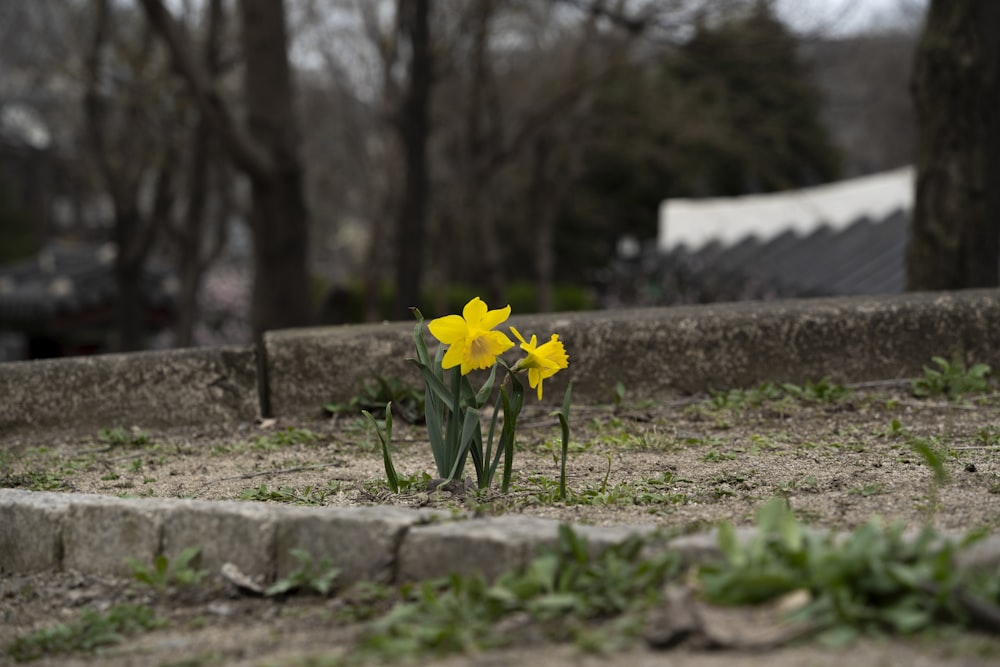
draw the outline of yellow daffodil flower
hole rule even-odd
[[[486,303],[476,296],[464,306],[462,316],[450,315],[432,320],[428,325],[430,333],[438,340],[449,347],[442,360],[442,368],[447,369],[460,365],[462,376],[474,369],[484,369],[493,365],[500,354],[513,347],[514,343],[503,333],[492,329],[508,319],[511,310],[509,305],[503,309],[489,310]]]
[[[527,370],[530,388],[537,388],[538,400],[542,399],[542,384],[543,380],[554,375],[560,370],[568,367],[568,357],[563,344],[557,334],[552,334],[551,339],[542,345],[537,345],[537,338],[534,334],[528,343],[514,327],[509,328],[521,343],[520,347],[527,355],[515,365],[513,370]]]

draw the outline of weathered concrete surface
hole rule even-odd
[[[84,502],[72,503],[67,507],[62,528],[63,567],[87,573],[126,576],[132,572],[126,559],[132,558],[144,564],[151,564],[160,551],[160,539],[162,528],[162,517],[167,507],[159,503],[116,503],[96,502],[86,497]]]
[[[493,578],[522,566],[559,540],[559,520],[512,515],[484,518],[450,517],[428,510],[378,506],[357,508],[309,508],[270,504],[195,501],[178,499],[123,499],[107,496],[0,489],[0,575],[71,569],[97,574],[129,574],[126,557],[150,564],[161,553],[173,560],[182,550],[193,546],[202,550],[197,565],[215,576],[228,561],[258,581],[269,582],[288,575],[301,564],[289,554],[292,549],[303,548],[317,561],[327,556],[342,571],[337,583],[345,585],[365,580],[394,584],[437,578],[455,573]],[[689,565],[719,557],[715,531],[663,540],[652,525],[572,526],[594,555],[635,535],[652,536],[645,549],[676,551]],[[958,566],[994,569],[1000,564],[1000,535],[991,535],[960,556]],[[756,535],[754,528],[738,528],[736,537],[745,542]]]
[[[960,356],[1000,368],[1000,290],[972,290],[960,292],[722,304],[684,307],[516,316],[509,321],[526,336],[561,334],[570,356],[570,368],[545,382],[546,402],[555,406],[571,379],[577,401],[607,402],[616,383],[622,382],[631,397],[653,399],[714,388],[754,385],[764,381],[802,382],[828,376],[834,381],[854,382],[918,376],[933,355]],[[259,412],[257,352],[249,347],[180,350],[0,364],[0,432],[39,427],[89,429],[111,426],[195,425],[253,420]],[[419,373],[406,359],[413,356],[412,323],[399,323],[276,331],[265,334],[266,402],[274,416],[293,418],[321,417],[323,403],[346,401],[376,374],[420,385]]]
[[[260,505],[235,502],[181,501],[171,504],[170,510],[163,517],[162,551],[171,561],[187,548],[200,548],[199,565],[210,572],[218,572],[226,562],[234,564],[245,574],[269,582],[273,580],[275,571],[275,539],[277,522],[284,514]]]
[[[0,364],[0,431],[41,427],[85,429],[120,426],[154,427],[168,425],[186,425],[253,420],[259,413],[256,354],[250,346],[207,349],[189,349],[9,363]]]
[[[558,544],[560,521],[536,517],[506,515],[467,521],[446,522],[414,527],[406,533],[400,552],[398,575],[399,581],[418,581],[446,576],[452,573],[467,575],[479,575],[491,580],[506,572],[523,567],[544,550],[553,548]],[[620,525],[604,527],[574,526],[574,531],[585,539],[590,550],[595,555],[611,546],[622,542],[632,535],[649,535],[657,530],[651,525],[639,526]]]
[[[318,558],[327,556],[340,570],[339,580],[349,582],[362,580],[388,583],[396,579],[397,558],[402,540],[408,529],[431,521],[438,514],[428,510],[413,510],[390,507],[350,507],[340,508],[305,509],[281,520],[278,525],[277,544],[277,575],[279,579],[287,576],[302,565],[292,554],[292,549],[302,549]]]
[[[569,379],[574,383],[574,397],[583,402],[609,402],[614,384],[622,382],[631,397],[651,399],[715,388],[750,386],[766,381],[801,382],[828,377],[839,383],[917,377],[933,355],[956,356],[1000,368],[1000,290],[970,290],[957,292],[760,302],[512,317],[509,322],[528,338],[533,333],[545,341],[552,332],[560,334],[570,356],[570,368],[545,382],[545,400],[556,406]],[[419,384],[419,375],[404,359],[413,356],[412,322],[268,332],[265,342],[271,410],[275,415],[301,417],[320,416],[324,402],[349,400],[366,380],[378,374]]]

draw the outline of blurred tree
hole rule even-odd
[[[119,350],[140,350],[144,345],[144,307],[141,277],[156,235],[165,225],[173,204],[179,154],[172,139],[156,121],[164,121],[159,111],[171,93],[163,84],[164,71],[154,43],[140,30],[128,30],[128,16],[116,14],[109,0],[93,0],[93,29],[90,47],[84,59],[85,92],[83,98],[85,129],[90,158],[112,206],[112,238],[116,247],[114,269],[117,292],[115,308]]]
[[[36,228],[38,221],[23,207],[5,181],[0,180],[0,264],[26,258],[34,254],[38,248]]]
[[[308,214],[304,194],[303,167],[298,152],[298,135],[289,59],[285,9],[282,0],[242,0],[239,4],[241,45],[244,64],[243,92],[246,120],[245,126],[238,122],[196,57],[185,32],[160,0],[141,0],[150,23],[166,43],[176,68],[191,89],[199,107],[235,165],[249,177],[252,194],[250,220],[253,233],[254,282],[252,301],[252,318],[255,336],[259,340],[265,330],[307,325],[312,319],[308,273]]]
[[[556,248],[566,275],[578,275],[587,268],[605,266],[621,236],[655,237],[658,206],[667,197],[723,196],[780,190],[825,182],[839,177],[839,156],[821,119],[820,96],[799,59],[796,39],[774,15],[768,2],[732,6],[729,11],[698,23],[692,36],[675,47],[656,50],[619,76],[602,82],[598,89],[584,160],[586,167],[582,182],[562,212]]]
[[[1000,4],[994,0],[932,0],[915,57],[913,90],[918,116],[919,138],[916,195],[910,246],[907,254],[908,288],[912,290],[941,290],[1000,285],[1000,37]]]
[[[167,226],[167,233],[174,246],[179,282],[174,344],[178,347],[187,347],[193,343],[194,328],[199,316],[199,292],[205,273],[221,254],[227,238],[228,217],[236,207],[233,201],[231,181],[207,116],[201,113],[194,113],[195,118],[187,136],[189,146],[185,156],[184,183],[186,202],[181,212]],[[222,38],[225,16],[222,0],[209,0],[205,6],[205,25],[202,49],[202,58],[207,78],[214,82],[222,72]],[[186,112],[191,101],[182,97],[177,102]]]
[[[423,262],[428,193],[428,173],[427,146],[430,130],[428,115],[433,78],[432,67],[430,24],[431,0],[399,0],[396,9],[399,28],[399,37],[408,56],[408,75],[395,121],[400,137],[404,162],[404,184],[396,231],[395,290],[394,317],[407,320],[411,315],[409,308],[419,306],[423,276]]]

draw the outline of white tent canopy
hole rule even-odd
[[[874,220],[883,219],[899,209],[910,210],[912,205],[914,170],[912,165],[887,172],[804,189],[769,194],[719,198],[666,200],[660,205],[658,247],[664,253],[682,246],[694,251],[715,240],[730,246],[750,236],[764,242],[790,229],[804,236],[825,225],[839,231],[864,216]]]

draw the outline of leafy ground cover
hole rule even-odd
[[[186,497],[311,505],[385,504],[446,508],[478,515],[516,513],[600,524],[642,523],[686,533],[727,522],[735,526],[757,523],[759,510],[777,497],[788,510],[785,525],[859,532],[859,554],[895,553],[891,535],[870,533],[875,515],[908,529],[930,527],[963,536],[976,531],[996,532],[1000,518],[1000,398],[986,381],[941,362],[922,382],[845,388],[822,381],[757,387],[654,403],[630,401],[626,386],[617,388],[606,405],[573,406],[566,498],[559,495],[561,432],[544,408],[524,409],[510,493],[480,493],[464,485],[436,485],[423,430],[397,417],[392,445],[400,492],[388,490],[379,439],[361,415],[336,413],[326,422],[249,424],[217,431],[143,431],[115,423],[96,433],[33,434],[30,438],[5,438],[0,449],[0,486],[129,496]],[[63,573],[42,577],[0,576],[0,646],[19,646],[39,664],[65,664],[77,659],[98,664],[340,664],[353,653],[392,663],[405,655],[461,664],[511,664],[529,659],[540,664],[639,664],[656,656],[644,636],[648,615],[664,605],[663,583],[672,566],[666,562],[638,574],[623,553],[609,567],[624,577],[623,589],[573,598],[599,565],[558,566],[581,573],[567,588],[542,577],[551,560],[509,580],[499,589],[474,581],[428,582],[402,590],[367,586],[337,592],[335,565],[303,553],[300,577],[260,599],[237,597],[188,563],[137,564],[131,581]],[[924,598],[902,595],[883,605],[875,629],[891,638],[873,640],[870,632],[853,643],[852,655],[912,664],[990,664],[1000,653],[996,640],[938,621],[941,611]],[[843,655],[812,641],[763,657],[736,647],[721,658],[686,648],[689,664],[835,664]],[[767,546],[766,559],[786,581],[802,581],[800,541]],[[738,591],[754,573],[753,562],[735,560],[730,568],[706,575],[721,591]],[[155,616],[124,634],[115,630],[115,610],[133,603],[155,610]],[[836,598],[813,594],[804,603],[842,620]],[[67,652],[57,651],[43,638],[82,632],[85,636]],[[450,658],[423,647],[428,642],[472,650],[474,657]],[[921,558],[892,567],[897,580],[928,566]],[[860,623],[828,626],[831,642],[858,631]],[[625,607],[583,612],[618,595]],[[503,646],[496,635],[524,637],[523,646]],[[779,597],[802,595],[798,586],[774,592]],[[626,587],[638,581],[654,600]],[[121,638],[121,643],[105,642],[98,630]],[[900,629],[919,631],[905,640],[895,638]],[[284,595],[297,586],[314,595]]]

